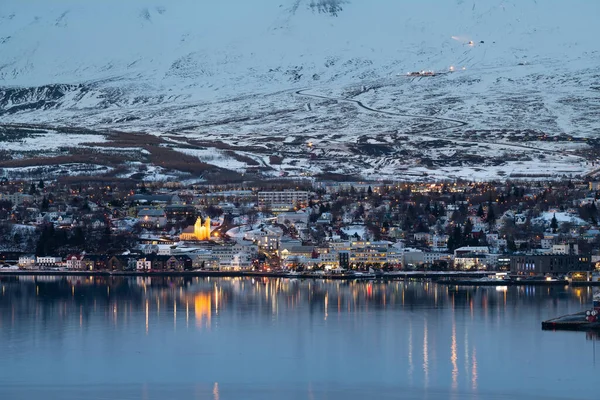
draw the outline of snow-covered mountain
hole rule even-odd
[[[340,134],[344,144],[361,143],[360,133],[373,134],[395,131],[399,134],[428,131],[433,139],[454,129],[453,143],[459,143],[467,130],[529,130],[557,136],[562,133],[589,136],[600,132],[591,114],[596,111],[600,69],[598,45],[600,2],[585,0],[298,0],[161,0],[3,0],[0,6],[0,117],[4,122],[48,124],[179,134],[223,141],[240,140],[248,146],[258,137],[284,136],[283,141],[297,142],[306,135],[329,145]],[[368,101],[379,109],[398,114],[359,116],[352,102],[337,110],[314,105],[328,100],[302,97],[294,91],[309,88],[309,94]],[[432,78],[406,79],[405,72],[425,70],[445,72],[451,68],[457,72]],[[390,168],[390,174],[400,168],[396,162],[381,156],[374,158],[370,168]],[[444,157],[434,148],[426,158],[440,161],[457,150],[443,145]],[[451,124],[423,129],[422,124]],[[465,124],[452,126],[453,118]],[[398,148],[387,155],[397,155]]]
[[[311,83],[318,77],[325,81],[373,77],[382,72],[400,72],[424,69],[445,69],[452,65],[475,67],[511,65],[521,61],[535,62],[550,59],[568,63],[597,50],[599,2],[584,0],[444,0],[409,1],[405,0],[174,0],[170,2],[149,0],[27,0],[4,0],[0,9],[0,83],[4,86],[39,86],[49,84],[74,84],[118,79],[118,85],[130,82],[168,91],[172,85],[201,97],[217,90],[233,93],[241,88],[262,88],[268,84]],[[476,45],[468,46],[470,39]]]

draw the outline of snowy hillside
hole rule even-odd
[[[523,152],[514,162],[539,163],[536,155],[552,156],[553,143],[537,143],[539,137],[574,136],[569,146],[557,139],[566,154],[559,169],[566,174],[583,174],[590,145],[582,141],[600,133],[597,121],[600,54],[598,49],[600,2],[584,0],[407,0],[173,0],[168,2],[149,0],[3,0],[0,9],[0,123],[29,123],[178,135],[185,139],[216,140],[238,146],[266,145],[265,138],[291,146],[276,145],[285,161],[273,167],[266,159],[259,161],[276,174],[298,174],[307,155],[293,147],[310,140],[320,143],[322,154],[311,156],[310,174],[327,171],[392,175],[425,167],[441,171],[441,176],[462,176],[474,173],[462,167],[483,164],[454,157],[468,147],[475,154],[489,153],[501,160],[499,177],[521,166],[506,166],[505,152]],[[340,155],[331,152],[342,152],[347,161],[356,156],[362,160],[349,169],[325,162]],[[439,76],[408,79],[406,72],[432,70]],[[356,103],[336,101],[342,99],[356,100],[385,113],[360,110]],[[524,147],[512,146],[525,131],[532,135]],[[439,139],[451,139],[444,143],[433,142]],[[372,145],[365,151],[360,144]],[[420,141],[431,140],[427,147]]]

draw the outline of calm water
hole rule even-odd
[[[540,320],[584,309],[591,301],[592,289],[521,287],[499,288],[456,288],[416,282],[369,283],[327,282],[278,279],[130,278],[3,278],[0,300],[0,399],[383,399],[387,398],[430,399],[600,399],[597,378],[600,368],[600,349],[596,363],[596,341],[583,332],[541,332]]]

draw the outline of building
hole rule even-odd
[[[563,275],[572,272],[583,272],[592,270],[591,256],[587,255],[561,254],[538,254],[533,255],[516,255],[510,257],[510,270],[512,274],[524,275],[528,275],[532,276],[537,275]]]
[[[17,193],[11,194],[0,194],[0,200],[9,201],[14,205],[12,206],[19,206],[27,202],[33,202],[34,198],[33,196],[26,194],[18,192]]]
[[[145,258],[136,259],[136,270],[141,271],[148,271],[152,269],[152,262],[150,258],[143,257]]]
[[[139,210],[137,216],[140,221],[141,225],[147,228],[160,228],[165,226],[167,222],[167,218],[165,213],[163,209],[149,208],[144,208]]]
[[[237,270],[250,269],[252,266],[252,262],[255,255],[258,254],[258,247],[254,244],[241,241],[233,244],[227,244],[213,247],[212,250],[213,255],[219,259],[219,268],[222,270]]]
[[[180,240],[189,241],[205,241],[210,240],[211,230],[211,225],[210,218],[206,217],[203,224],[201,217],[198,217],[195,224],[185,229],[180,236]]]
[[[177,204],[181,202],[181,200],[178,195],[164,194],[137,194],[130,196],[129,201],[145,204],[167,204],[165,203]]]
[[[214,269],[218,270],[220,266],[220,262],[219,258],[210,251],[206,250],[202,250],[204,251],[199,251],[193,254],[192,269]]]
[[[37,266],[39,267],[46,268],[59,266],[57,265],[62,262],[62,258],[60,257],[47,256],[45,257],[37,257],[36,262]]]
[[[268,209],[274,212],[284,212],[297,207],[305,207],[308,203],[309,192],[303,191],[285,190],[287,191],[265,192],[258,192],[258,205],[261,210]]]
[[[186,205],[169,205],[164,209],[167,220],[172,221],[183,220],[188,218],[192,218],[196,217],[196,210],[194,206]]]
[[[31,269],[35,267],[36,261],[36,257],[33,255],[24,255],[19,257],[18,262],[18,266],[23,269]]]
[[[579,248],[578,244],[574,244],[572,243],[570,244],[554,244],[552,247],[552,253],[557,254],[566,254],[575,255],[579,254]]]
[[[65,265],[67,269],[72,270],[80,270],[84,269],[83,266],[83,255],[72,254],[68,255],[65,261]]]
[[[467,270],[482,270],[495,269],[497,262],[497,256],[489,254],[475,253],[464,253],[454,258],[454,266],[456,269]]]
[[[466,246],[455,249],[454,254],[454,258],[459,257],[463,255],[470,254],[475,254],[480,255],[489,254],[489,248],[486,246]]]
[[[278,214],[277,219],[277,223],[283,225],[294,225],[298,223],[302,223],[307,224],[309,220],[309,214],[305,209],[294,212],[285,212]]]
[[[443,261],[449,262],[451,258],[451,255],[447,253],[437,252],[425,252],[421,250],[412,248],[404,248],[397,250],[401,265],[405,268],[412,267],[416,267],[422,265],[432,265],[438,262]]]
[[[266,227],[260,230],[248,232],[244,237],[245,239],[250,240],[254,242],[258,245],[260,249],[268,251],[275,251],[279,249],[279,245],[280,241],[283,236],[283,232],[281,228],[272,226],[270,227]]]

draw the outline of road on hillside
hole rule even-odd
[[[376,109],[366,105],[360,101],[349,98],[345,98],[331,97],[309,93],[306,93],[311,89],[303,89],[295,91],[296,95],[334,101],[341,101],[353,103],[359,107],[369,112],[399,117],[422,119],[450,122],[454,124],[453,126],[413,131],[410,133],[423,134],[459,128],[468,125],[468,122],[449,118],[412,114],[407,114]],[[478,140],[468,140],[462,139],[458,140],[452,139],[453,143],[484,144],[509,148],[526,149],[532,151],[537,151],[549,155],[556,155],[558,151],[518,144],[499,142],[494,142]],[[586,160],[585,157],[573,154],[568,151],[564,150],[559,152],[564,155]],[[443,138],[437,136],[433,136],[429,139],[438,140]]]
[[[297,95],[336,101],[344,101],[353,103],[363,109],[373,113],[401,117],[424,119],[439,121],[451,122],[455,124],[454,126],[430,129],[413,132],[415,133],[440,131],[457,128],[468,125],[468,123],[464,121],[454,119],[439,117],[421,115],[411,114],[407,114],[375,109],[366,105],[360,101],[348,98],[335,98],[307,93],[308,89],[295,91]]]

